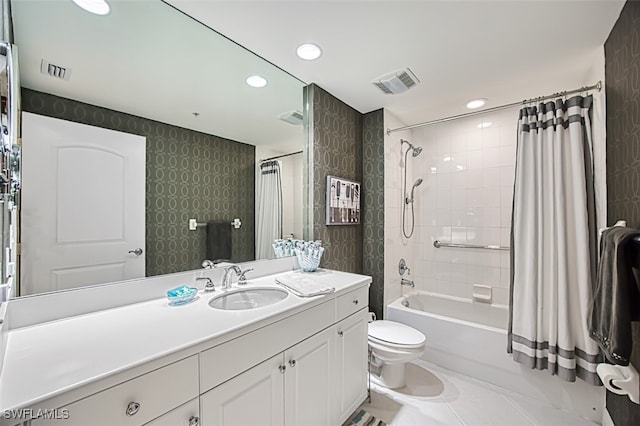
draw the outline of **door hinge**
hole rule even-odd
[[[18,136],[17,141],[18,146],[22,147],[22,139],[23,138],[19,137]]]
[[[21,243],[16,243],[15,248],[16,246],[16,255],[21,255]]]

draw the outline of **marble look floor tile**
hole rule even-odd
[[[509,403],[510,403],[524,415],[531,420],[537,425],[542,426],[596,426],[597,424],[587,419],[582,418],[572,413],[551,407],[544,402],[524,396],[518,395],[510,395],[505,397]]]
[[[548,402],[518,394],[476,379],[419,360],[407,365],[406,387],[394,390],[372,385],[372,403],[365,402],[362,407],[391,426],[547,426],[595,426],[595,424],[574,414],[553,407]]]

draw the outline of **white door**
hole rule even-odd
[[[202,395],[200,403],[202,426],[282,426],[284,414],[284,384],[283,373],[285,372],[282,353],[281,353],[235,377]],[[224,368],[223,362],[220,367]]]
[[[358,312],[336,324],[337,332],[337,370],[338,382],[336,387],[339,404],[338,410],[339,416],[339,424],[345,421],[365,399],[367,394],[367,382],[368,324],[367,320],[368,316],[367,309],[363,309]]]
[[[285,352],[286,371],[285,378],[285,426],[333,426],[338,424],[335,419],[336,400],[335,373],[335,327],[331,327],[296,345]]]
[[[145,273],[145,152],[146,139],[143,137],[29,113],[22,113],[22,153],[21,256],[21,294],[30,294],[143,277]]]

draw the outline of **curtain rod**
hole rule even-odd
[[[262,162],[276,159],[294,155],[301,154],[304,152],[302,151],[299,151],[291,153],[272,157],[264,159],[262,159],[258,162]]]
[[[390,135],[395,132],[445,122],[477,115],[496,111],[530,103],[543,101],[544,100],[597,89],[598,91],[602,91],[602,81],[598,81],[596,84],[589,86],[584,86],[580,88],[572,90],[560,92],[544,96],[511,103],[482,110],[457,115],[425,122],[393,129],[387,129],[385,134]]]

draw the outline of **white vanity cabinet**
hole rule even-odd
[[[175,352],[167,352],[167,357],[139,364],[132,370],[122,370],[87,384],[82,388],[70,389],[34,405],[22,405],[29,409],[55,409],[56,413],[67,413],[68,419],[33,418],[22,426],[98,426],[102,425],[135,426],[266,426],[334,426],[342,424],[366,397],[367,355],[368,281],[361,280],[353,284],[350,291],[313,299],[289,299],[295,311],[277,311],[249,325],[250,329],[233,328],[238,314],[234,312],[215,313],[217,320],[230,324],[224,333],[204,339],[191,347],[176,347]],[[0,418],[0,424],[13,426],[15,421]],[[355,278],[336,274],[346,282]],[[140,305],[129,308],[145,313]],[[85,322],[78,322],[79,327],[86,328]],[[175,315],[163,305],[161,309]],[[205,316],[212,312],[203,309]]]
[[[368,288],[364,287],[338,297],[335,302],[335,315],[332,311],[331,325],[263,362],[204,393],[200,399],[202,426],[253,426],[274,425],[297,426],[332,426],[342,424],[366,397],[367,353]],[[232,340],[229,350],[237,351],[240,345],[254,354],[280,337],[292,332],[285,327],[278,330],[273,326],[274,339],[264,340],[265,333],[243,336],[246,341]],[[208,351],[205,358],[213,360],[215,355],[226,352],[226,344]],[[206,377],[217,376],[225,372],[208,374],[202,362],[201,382],[213,383]],[[312,310],[332,308],[333,304],[324,304]],[[223,365],[214,366],[210,361],[210,368],[225,370]],[[303,318],[297,318],[297,323],[304,322]],[[312,317],[312,312],[306,312],[307,316]]]

